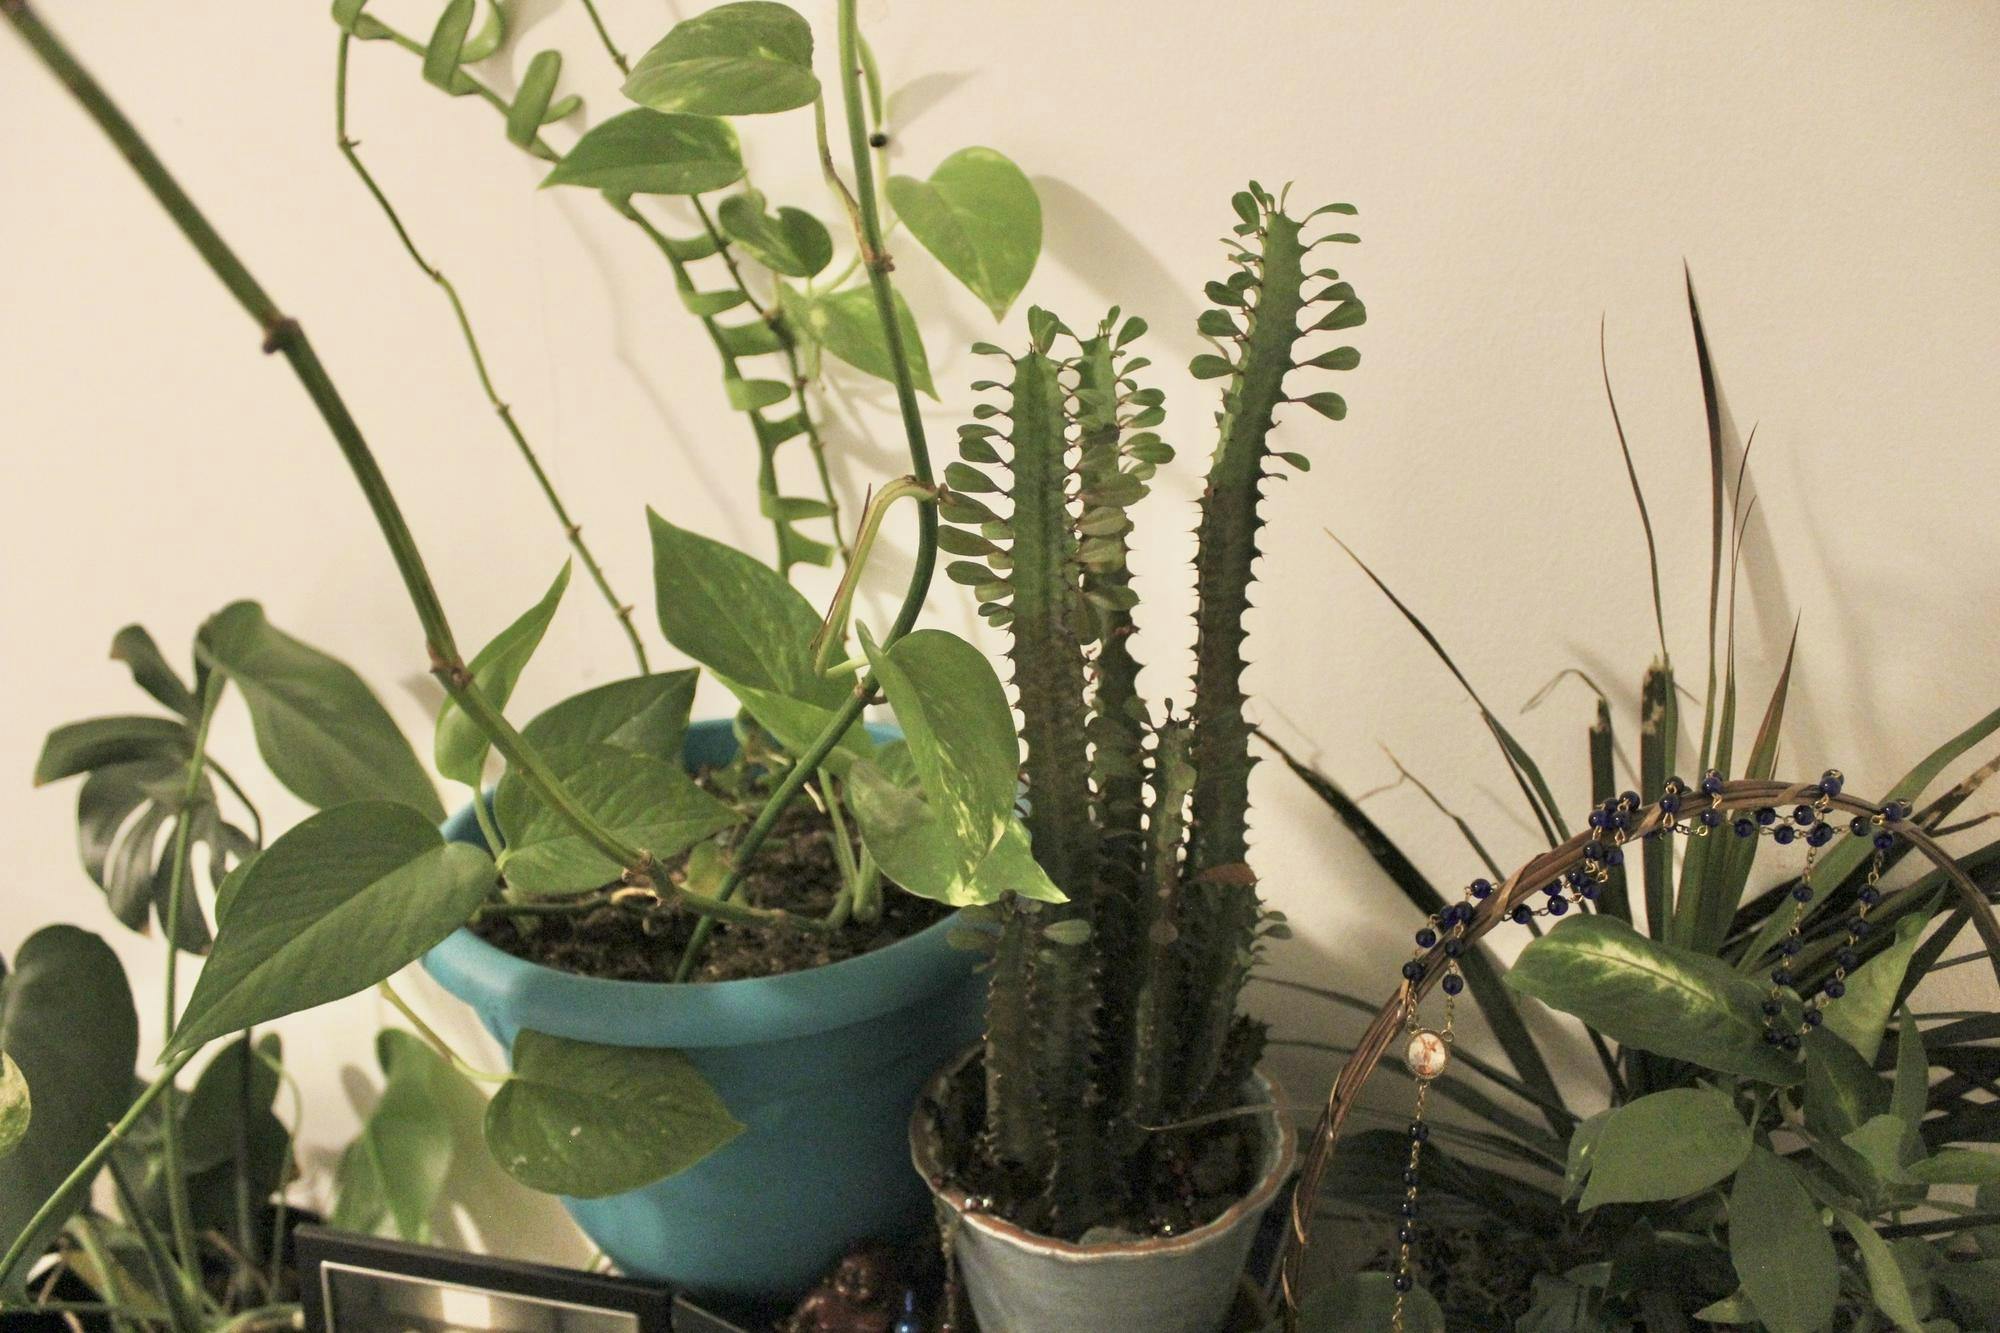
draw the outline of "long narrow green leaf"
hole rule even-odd
[[[1472,699],[1499,747],[1551,847],[1557,845],[1569,836],[1558,807],[1537,765],[1486,705],[1435,635],[1359,556],[1330,530],[1327,535],[1334,540],[1417,631]]]
[[[1649,667],[1642,681],[1641,696],[1640,772],[1642,797],[1656,800],[1673,768],[1676,748],[1677,710],[1675,687],[1671,667],[1663,656]],[[1642,859],[1648,935],[1657,940],[1664,940],[1672,908],[1672,841],[1664,836],[1642,843]]]
[[[1935,750],[1892,787],[1885,800],[1915,799],[1948,766],[2000,728],[2000,708],[1996,708]],[[1810,881],[1817,890],[1838,884],[1863,863],[1872,848],[1866,839],[1848,837],[1837,840],[1819,860]]]
[[[1707,687],[1704,705],[1700,768],[1709,769],[1715,748],[1714,734],[1717,684],[1717,637],[1722,565],[1724,484],[1719,399],[1705,333],[1689,271],[1684,264],[1685,287],[1700,376],[1707,433],[1711,491],[1711,573],[1709,594]]]
[[[1368,815],[1329,778],[1310,767],[1265,735],[1262,739],[1334,814],[1409,901],[1427,915],[1443,911],[1445,898]],[[1472,993],[1500,1045],[1521,1077],[1551,1100],[1562,1101],[1548,1066],[1509,993],[1503,987],[1485,944],[1475,944],[1459,960]],[[1550,1114],[1550,1126],[1561,1137],[1569,1132],[1560,1119]]]
[[[1664,626],[1663,605],[1657,546],[1647,505],[1618,410],[1608,373],[1608,361],[1605,350],[1605,327],[1600,320],[1600,365],[1607,401],[1630,484],[1638,510],[1648,555],[1652,598],[1662,664],[1670,663]],[[1648,789],[1649,796],[1654,789]]]
[[[1618,792],[1614,761],[1615,748],[1612,715],[1608,702],[1600,696],[1594,721],[1588,732],[1588,744],[1593,804],[1601,805],[1616,798]],[[1598,900],[1599,909],[1629,924],[1633,922],[1626,869],[1621,866],[1611,868]]]

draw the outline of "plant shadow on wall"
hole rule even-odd
[[[1718,395],[1691,283],[1688,296],[1706,411],[1713,510],[1707,659],[1687,692],[1660,611],[1663,562],[1622,425],[1616,431],[1645,537],[1659,648],[1639,683],[1640,717],[1620,725],[1609,694],[1585,673],[1566,670],[1598,696],[1586,736],[1592,800],[1582,862],[1511,913],[1536,936],[1505,975],[1483,943],[1457,941],[1474,908],[1509,880],[1484,839],[1413,774],[1401,773],[1450,823],[1483,873],[1462,894],[1444,892],[1340,784],[1265,737],[1423,918],[1406,979],[1444,948],[1446,1006],[1466,990],[1491,1030],[1497,1053],[1454,1048],[1446,1072],[1424,1085],[1469,1118],[1439,1123],[1419,1155],[1402,1130],[1370,1129],[1341,1141],[1318,1211],[1375,1220],[1386,1240],[1373,1268],[1322,1292],[1307,1319],[1365,1311],[1400,1328],[1676,1329],[1715,1325],[1803,1333],[1826,1327],[1942,1331],[2000,1327],[2000,1155],[1978,1147],[2000,1140],[1992,1011],[1923,1010],[1919,987],[1948,969],[1985,964],[2000,974],[1993,900],[2000,895],[2000,842],[1966,837],[1990,818],[1965,807],[2000,767],[1999,755],[1945,786],[1946,775],[2000,728],[1998,709],[1949,739],[1894,785],[1876,817],[1834,811],[1844,781],[1835,771],[1773,805],[1722,811],[1723,774],[1772,779],[1793,672],[1790,650],[1743,750],[1734,613],[1744,528],[1755,501],[1743,492],[1748,449],[1730,477],[1723,461]],[[1366,566],[1362,567],[1471,697],[1513,783],[1552,848],[1572,836],[1538,763],[1484,703],[1439,637]],[[1594,1087],[1562,1089],[1529,1025],[1524,996],[1581,1019],[1601,1067]],[[1950,840],[1963,876],[1905,861],[1918,840]],[[1751,875],[1762,840],[1805,856],[1804,870]],[[1671,836],[1635,837],[1645,801],[1688,835],[1677,865]],[[1379,1004],[1341,991],[1276,981],[1371,1017]],[[1636,771],[1621,771],[1621,758],[1636,733]],[[1953,952],[1971,925],[1980,942]],[[1673,776],[1692,761],[1699,784]],[[1345,1057],[1352,1048],[1301,1042]]]

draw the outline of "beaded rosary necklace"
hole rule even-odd
[[[1814,783],[1797,790],[1798,803],[1787,813],[1767,804],[1729,822],[1729,831],[1739,838],[1767,837],[1781,847],[1803,839],[1807,849],[1804,869],[1791,892],[1790,917],[1770,974],[1770,988],[1762,1005],[1764,1043],[1796,1053],[1808,1033],[1823,1022],[1825,1006],[1845,993],[1846,976],[1860,961],[1855,948],[1870,932],[1869,911],[1881,902],[1880,877],[1898,826],[1913,813],[1908,801],[1891,801],[1872,813],[1855,814],[1847,824],[1848,837],[1868,839],[1872,848],[1865,883],[1860,889],[1830,976],[1816,995],[1804,997],[1798,1025],[1785,1023],[1785,999],[1797,980],[1791,965],[1803,949],[1802,925],[1815,893],[1809,880],[1819,852],[1839,835],[1828,817],[1845,784],[1843,774],[1830,768]],[[1429,1087],[1450,1064],[1455,1000],[1466,984],[1460,964],[1478,902],[1489,898],[1496,886],[1480,877],[1468,884],[1464,899],[1432,914],[1415,934],[1415,952],[1402,966],[1405,1062],[1416,1084],[1398,1223],[1392,1322],[1393,1333],[1404,1333],[1406,1300],[1413,1289],[1421,1158],[1431,1130],[1425,1118]],[[1627,791],[1592,810],[1580,863],[1549,881],[1540,906],[1519,902],[1507,918],[1523,926],[1542,916],[1558,918],[1597,899],[1613,870],[1624,865],[1624,845],[1640,821],[1642,802],[1636,792]],[[1693,790],[1676,777],[1667,779],[1657,805],[1662,819],[1642,835],[1646,841],[1671,834],[1700,838],[1719,835],[1725,822],[1723,775],[1711,769]],[[1435,1029],[1421,1024],[1418,992],[1433,952],[1442,955],[1443,974],[1437,982],[1445,996],[1441,1021]]]

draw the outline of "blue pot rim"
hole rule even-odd
[[[976,964],[975,956],[948,944],[957,913],[883,948],[837,962],[777,976],[699,983],[640,982],[587,977],[517,958],[462,927],[423,956],[424,969],[447,991],[477,1009],[504,1012],[510,1024],[576,1040],[641,1047],[725,1048],[818,1035],[911,1007],[964,979]],[[728,727],[727,720],[696,722],[694,728]],[[469,822],[469,805],[446,824]]]

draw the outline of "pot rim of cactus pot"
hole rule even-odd
[[[943,1089],[969,1065],[985,1056],[984,1041],[968,1047],[931,1078],[909,1124],[911,1161],[941,1206],[955,1213],[962,1223],[1019,1246],[1049,1255],[1084,1260],[1133,1261],[1179,1254],[1213,1244],[1269,1208],[1283,1189],[1297,1164],[1297,1130],[1284,1113],[1284,1097],[1275,1079],[1261,1069],[1251,1072],[1257,1096],[1265,1105],[1251,1117],[1263,1127],[1257,1176],[1250,1188],[1213,1219],[1176,1235],[1087,1242],[1056,1239],[976,1206],[974,1195],[945,1176],[945,1152],[933,1110]]]

